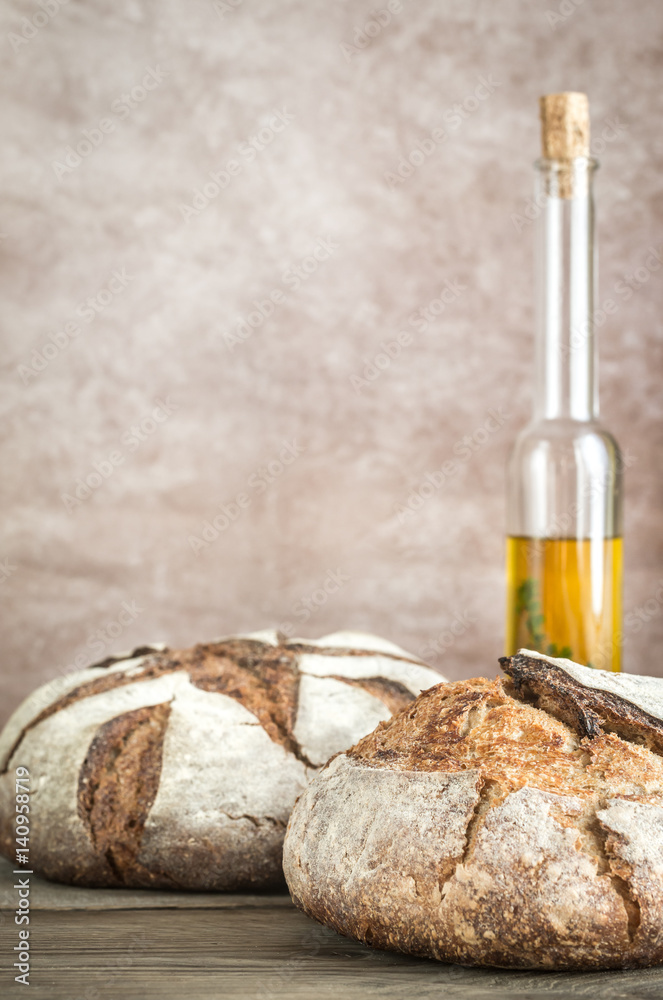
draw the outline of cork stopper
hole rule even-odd
[[[564,92],[540,97],[540,111],[542,126],[542,156],[548,159],[572,159],[576,157],[589,155],[589,106],[587,97],[584,93]]]
[[[544,159],[561,161],[558,174],[558,197],[569,198],[574,195],[574,171],[572,161],[579,157],[588,157],[590,136],[589,107],[587,94],[574,92],[564,92],[540,97],[540,114],[542,126],[542,154]]]

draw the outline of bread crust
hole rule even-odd
[[[522,649],[517,655],[500,659],[503,670],[511,678],[515,692],[566,722],[581,737],[593,738],[603,732],[614,732],[648,747],[656,753],[663,754],[663,684],[660,679],[637,675],[613,674],[594,670],[588,675],[586,669],[568,660],[550,658]]]
[[[327,765],[306,788],[292,813],[284,846],[284,870],[294,901],[312,917],[367,944],[462,964],[538,969],[600,969],[644,966],[663,962],[663,758],[643,744],[644,708],[613,692],[591,687],[593,672],[574,664],[571,672],[554,661],[549,676],[540,657],[535,670],[538,707],[525,701],[524,671],[519,685],[481,679],[436,686]],[[513,678],[523,664],[505,666]],[[584,730],[584,718],[593,719],[591,733]],[[611,711],[604,728],[606,697]]]
[[[0,735],[0,851],[12,859],[14,852],[14,769],[20,765],[30,770],[30,861],[32,869],[55,880],[84,885],[209,890],[282,887],[282,844],[290,809],[311,776],[331,754],[350,744],[439,679],[437,674],[386,641],[362,635],[349,647],[324,639],[317,642],[288,641],[274,631],[220,640],[179,651],[149,646],[51,683],[27,698]]]

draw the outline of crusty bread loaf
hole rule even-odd
[[[508,681],[478,679],[435,686],[344,753],[335,756],[307,787],[292,813],[284,847],[284,869],[293,900],[308,914],[338,931],[369,944],[461,964],[542,969],[592,969],[644,966],[663,960],[663,679],[609,674],[523,651],[502,661]]]
[[[33,693],[15,712],[0,735],[0,851],[15,858],[14,812],[15,768],[30,769],[30,868],[52,879],[84,885],[228,890],[282,884],[282,843],[290,808],[312,774],[335,752],[348,746],[439,679],[439,675],[386,640],[354,633],[337,633],[317,641],[286,640],[272,632],[228,639],[177,652],[149,647],[57,680]]]

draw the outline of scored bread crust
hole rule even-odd
[[[657,743],[658,707],[649,712],[646,697],[636,706],[625,697],[627,686],[608,688],[610,712],[605,712],[606,689],[593,670],[523,652],[503,663],[513,680],[476,680],[437,685],[345,752],[334,757],[303,792],[291,816],[284,846],[284,871],[294,902],[312,917],[367,944],[462,964],[545,969],[593,969],[644,966],[663,962],[663,759],[645,745]],[[584,729],[588,712],[595,725],[590,736]]]
[[[439,679],[439,675],[397,647],[376,637],[345,633],[315,641],[288,640],[274,631],[225,639],[179,651],[151,646],[55,681],[34,692],[13,715],[0,735],[0,852],[13,859],[16,848],[14,826],[15,768],[27,767],[30,774],[30,867],[52,879],[84,885],[213,890],[228,890],[282,885],[282,844],[290,809],[310,778],[331,754],[350,744]]]

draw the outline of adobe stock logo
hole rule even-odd
[[[80,323],[70,318],[60,329],[49,334],[49,340],[38,349],[33,347],[29,363],[17,365],[17,371],[24,385],[29,385],[30,381],[46,369],[51,362],[61,354],[82,331]],[[75,315],[90,324],[125,290],[128,284],[134,280],[135,276],[128,274],[125,267],[113,271],[103,286],[93,296],[89,296],[77,307]]]
[[[126,457],[134,452],[164,424],[180,406],[169,396],[164,400],[158,397],[154,401],[157,405],[136,423],[127,428],[119,439],[123,447],[113,449],[104,457],[94,462],[90,471],[76,480],[71,493],[61,493],[61,499],[69,515],[94,494],[114,473],[117,467],[124,464]]]
[[[249,475],[246,481],[246,489],[238,492],[231,500],[218,504],[219,513],[201,523],[199,535],[191,534],[186,538],[191,549],[196,555],[216,541],[250,508],[256,498],[264,494],[306,450],[305,446],[298,444],[296,440],[283,442],[279,452],[268,461],[262,464]]]
[[[216,170],[208,172],[209,181],[194,189],[191,203],[184,203],[179,206],[181,217],[187,224],[198,215],[231,184],[233,178],[242,174],[246,165],[255,161],[257,156],[273,142],[277,136],[297,117],[285,108],[275,108],[270,112],[271,118],[236,147],[240,158],[234,157],[229,158]]]
[[[149,93],[158,88],[169,73],[158,65],[154,67],[147,67],[141,83],[134,85],[130,91],[123,93],[110,104],[110,111],[114,117],[102,117],[93,127],[83,129],[81,133],[82,138],[78,140],[75,147],[71,144],[65,147],[64,156],[61,160],[53,160],[51,165],[58,180],[71,173],[104,142],[107,135],[115,131],[117,122],[125,121],[140,104],[147,99]]]
[[[352,44],[346,42],[340,43],[340,48],[347,62],[351,61],[354,55],[358,54],[369,46],[374,38],[380,35],[382,31],[392,23],[393,16],[402,13],[403,7],[401,0],[389,0],[384,8],[372,10],[370,19],[360,26],[355,26]]]
[[[301,623],[306,623],[319,610],[326,605],[330,597],[339,592],[353,578],[341,570],[341,567],[334,570],[328,570],[323,581],[307,595],[302,595],[299,600],[294,603],[290,609],[293,616]],[[289,618],[279,623],[278,630],[288,637],[292,637],[295,631],[295,625]]]
[[[214,9],[221,19],[223,19],[227,13],[231,13],[239,7],[240,7],[245,0],[212,0],[212,8]]]
[[[447,127],[437,126],[417,141],[407,154],[403,156],[394,170],[385,172],[384,177],[388,187],[392,190],[413,175],[426,161],[434,153],[448,140],[449,134],[460,128],[467,119],[477,111],[482,103],[491,97],[502,84],[489,73],[487,77],[483,75],[479,76],[477,85],[471,93],[466,95],[463,100],[455,103],[442,114],[441,119]]]
[[[7,38],[14,52],[18,52],[22,46],[27,44],[36,37],[40,30],[50,22],[59,12],[61,7],[67,4],[70,0],[39,0],[40,10],[33,13],[31,17],[22,17],[20,24],[20,33],[9,32]]]
[[[223,340],[226,347],[231,351],[238,345],[247,341],[275,311],[279,307],[286,303],[289,291],[296,292],[318,269],[321,263],[327,261],[338,248],[340,244],[327,235],[326,239],[320,236],[309,254],[296,263],[291,263],[284,272],[281,278],[282,287],[275,287],[261,299],[254,299],[252,304],[255,308],[243,316],[237,316],[232,327],[222,331]]]

